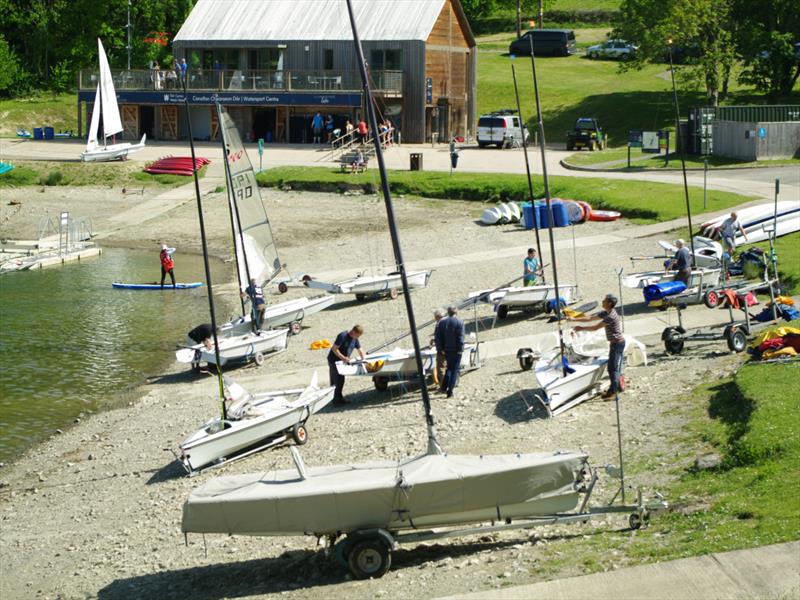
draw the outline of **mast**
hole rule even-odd
[[[227,410],[225,405],[224,386],[222,375],[219,348],[219,341],[217,333],[217,324],[213,299],[213,294],[207,242],[197,168],[193,168],[193,175],[201,236],[205,273],[207,284],[207,292],[213,337],[219,393],[221,405],[221,415],[223,420],[227,420]],[[196,165],[196,158],[193,140],[186,78],[183,79],[184,104],[186,116],[186,122],[189,139],[192,160],[192,164]]]
[[[346,1],[365,98],[369,99],[366,103],[369,122],[373,132],[373,138],[380,175],[390,235],[397,269],[400,274],[404,298],[415,355],[418,376],[420,381],[428,434],[428,454],[439,454],[443,453],[436,436],[434,419],[431,409],[430,399],[421,358],[420,344],[416,326],[408,281],[399,238],[380,140],[377,134],[379,130],[370,88],[363,51],[357,29],[351,0]]]
[[[555,311],[558,325],[559,345],[561,357],[562,375],[566,377],[567,370],[564,352],[564,342],[562,326],[562,313],[560,303],[560,296],[553,229],[554,218],[552,208],[546,162],[545,137],[543,125],[535,63],[535,56],[532,38],[530,38],[531,60],[535,99],[537,114],[537,121],[539,136],[539,143],[542,157],[543,181],[545,197],[549,220],[548,224],[549,242],[554,281],[555,297]]]
[[[527,144],[524,138],[524,128],[522,141],[529,192],[529,198],[532,205],[534,218],[534,226],[538,256],[540,261],[543,261],[541,249],[538,214],[535,202],[527,150]],[[517,110],[522,128],[522,117],[517,82],[514,63],[514,56],[512,55],[511,59],[512,78],[513,78]],[[545,282],[544,269],[542,269],[542,281]]]
[[[224,127],[222,123],[222,112],[221,105],[217,101],[216,108],[218,117],[220,141],[222,145],[224,165],[226,177],[226,193],[228,201],[229,212],[234,249],[234,261],[236,265],[237,275],[238,282],[242,282],[241,271],[239,262],[236,258],[236,236],[237,228],[234,221],[234,204],[231,197],[232,189],[232,183],[230,170],[228,160],[228,151],[224,134]],[[244,300],[240,295],[240,302],[243,317],[245,313]],[[241,232],[241,228],[237,211],[235,218],[239,226],[238,231]],[[246,280],[249,285],[249,270],[246,274]],[[245,268],[247,271],[247,263],[245,259]]]

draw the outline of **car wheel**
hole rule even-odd
[[[478,147],[481,148],[485,148],[487,147],[487,143],[478,141]]]

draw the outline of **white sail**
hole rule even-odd
[[[266,285],[281,269],[281,265],[274,242],[270,224],[260,194],[252,165],[244,148],[234,122],[226,110],[220,106],[219,111],[221,130],[226,150],[231,180],[228,192],[234,218],[234,229],[236,249],[236,256],[239,268],[240,285],[243,290],[249,285],[248,276],[254,279],[261,285]]]
[[[91,150],[97,147],[100,115],[100,97],[101,99],[100,85],[98,84],[94,101],[87,143],[87,150]]]
[[[99,67],[99,71],[102,109],[104,137],[109,137],[123,131],[113,80],[110,68],[101,40],[98,37]]]

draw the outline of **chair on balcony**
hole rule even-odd
[[[307,75],[307,80],[309,88],[319,88],[320,86],[320,78],[316,76]]]

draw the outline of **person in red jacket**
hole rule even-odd
[[[166,275],[169,274],[174,289],[177,287],[173,270],[174,268],[174,262],[172,258],[172,254],[175,250],[175,248],[169,248],[165,245],[162,245],[160,254],[161,270],[161,289],[163,289]]]

